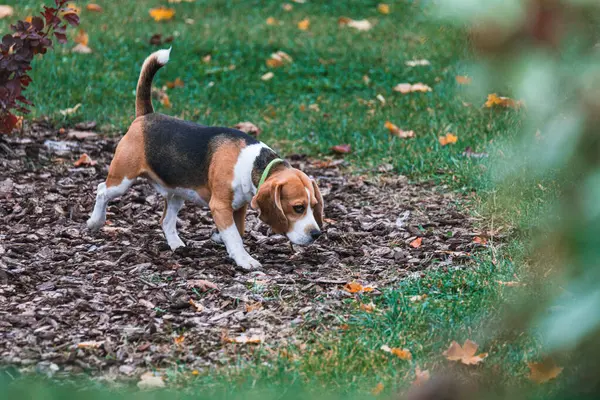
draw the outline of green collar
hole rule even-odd
[[[257,187],[257,192],[267,178],[270,170],[273,166],[275,164],[279,162],[284,162],[284,160],[280,158],[275,158],[267,165],[262,174]]]

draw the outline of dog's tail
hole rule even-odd
[[[152,107],[151,92],[152,82],[155,75],[160,68],[168,63],[171,49],[164,49],[153,53],[146,59],[142,67],[137,86],[136,93],[136,118],[154,112],[153,105]]]

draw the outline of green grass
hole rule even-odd
[[[449,366],[441,354],[453,340],[475,339],[490,356],[475,374],[495,377],[494,383],[527,388],[525,362],[539,353],[539,343],[533,336],[497,336],[506,305],[522,289],[501,287],[496,281],[509,281],[522,272],[532,226],[536,228],[556,189],[553,182],[538,191],[538,184],[517,179],[500,190],[492,178],[499,163],[507,165],[517,158],[502,150],[511,145],[521,127],[522,114],[513,110],[491,111],[482,107],[485,97],[473,97],[455,83],[455,76],[465,74],[471,54],[463,32],[434,19],[435,5],[428,6],[416,1],[390,1],[391,14],[379,15],[376,1],[309,1],[286,13],[279,2],[204,0],[170,5],[177,11],[174,21],[156,23],[148,16],[149,9],[167,2],[142,0],[134,2],[99,2],[104,8],[102,15],[83,11],[81,27],[89,33],[93,55],[72,54],[69,46],[60,46],[35,62],[28,96],[36,104],[32,117],[47,117],[58,127],[95,119],[105,134],[122,135],[134,116],[134,89],[143,59],[158,47],[148,44],[152,34],[175,35],[170,63],[159,74],[155,82],[158,87],[179,77],[186,87],[169,90],[172,110],[154,102],[156,110],[206,124],[231,126],[240,121],[252,121],[264,129],[261,139],[285,153],[307,153],[316,157],[329,157],[331,145],[349,143],[354,151],[346,157],[357,171],[368,171],[383,163],[391,163],[397,173],[409,175],[412,180],[433,180],[451,190],[474,193],[466,209],[486,218],[481,227],[517,227],[515,235],[477,255],[474,266],[461,270],[428,271],[424,277],[404,281],[375,299],[376,312],[362,312],[356,299],[348,300],[338,316],[349,326],[346,330],[330,331],[317,323],[314,331],[298,333],[307,347],[285,349],[290,357],[263,350],[233,366],[194,376],[187,370],[171,371],[170,383],[210,397],[245,396],[250,392],[268,398],[308,394],[369,397],[371,389],[382,382],[388,395],[408,387],[413,378],[414,365],[435,370]],[[10,22],[38,12],[39,0],[8,1],[15,7],[15,18],[0,21],[0,29],[5,32]],[[376,25],[367,33],[337,26],[338,17],[368,18]],[[392,91],[394,84],[423,82],[433,87],[433,92],[404,95]],[[392,139],[383,125],[386,120],[416,132],[414,140]],[[271,70],[264,62],[276,50],[286,51],[295,61],[290,65]],[[401,361],[378,350],[383,344],[411,349],[413,361]],[[441,147],[437,138],[450,131],[460,137],[456,145]],[[491,155],[486,160],[472,159],[461,155],[466,148]],[[409,68],[406,60],[427,58],[432,66]],[[82,103],[77,113],[65,118],[58,111]],[[310,18],[310,30],[301,32],[295,25],[305,17]],[[268,26],[265,22],[271,16],[282,22],[280,26]],[[266,83],[259,78],[270,70],[276,76]],[[411,295],[428,295],[423,302],[410,302]],[[209,65],[201,61],[208,53],[213,57]],[[375,98],[379,93],[387,100],[384,106]],[[308,109],[310,104],[319,104],[319,113]],[[51,393],[40,388],[40,398]],[[335,61],[323,65],[319,60]],[[521,196],[505,196],[517,192]]]

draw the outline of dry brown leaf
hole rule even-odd
[[[161,388],[165,388],[165,383],[162,376],[157,376],[152,372],[147,372],[141,375],[140,380],[137,384],[138,388],[142,390],[148,390]]]
[[[257,137],[261,134],[261,129],[251,122],[247,121],[243,122],[241,122],[235,125],[234,124],[234,128],[251,135]]]
[[[390,9],[389,5],[384,3],[380,3],[379,5],[378,3],[377,9],[379,13],[386,15],[390,13]]]
[[[248,344],[259,344],[262,342],[262,338],[258,335],[254,335],[249,337],[244,334],[243,334],[235,338],[224,337],[224,341],[227,343]]]
[[[286,64],[292,63],[293,59],[286,53],[282,51],[278,51],[272,54],[271,54],[270,58],[266,60],[266,65],[269,67],[273,68],[280,67]]]
[[[428,92],[432,91],[432,88],[422,83],[417,83],[413,84],[407,83],[402,83],[397,85],[392,89],[395,91],[405,94],[413,92]]]
[[[277,20],[273,17],[268,17],[266,20],[266,24],[271,26],[278,25],[279,25],[279,21]]]
[[[347,144],[339,144],[341,145],[336,145],[331,147],[331,151],[338,154],[347,154],[351,152],[351,145]]]
[[[172,108],[172,104],[171,103],[168,95],[164,94],[161,98],[160,100],[161,104],[167,108]]]
[[[539,384],[545,383],[551,380],[556,378],[563,371],[563,367],[558,367],[552,359],[547,358],[541,362],[528,362],[528,366],[530,370],[529,378],[530,380]]]
[[[418,248],[421,247],[422,243],[422,237],[418,237],[409,243],[410,246],[414,248]]]
[[[523,105],[523,101],[517,101],[513,99],[506,97],[500,97],[495,93],[489,94],[486,102],[484,107],[491,108],[495,106],[507,108],[519,109]]]
[[[211,62],[211,58],[212,58],[211,54],[208,54],[203,57],[202,56],[202,61],[207,64]]]
[[[473,242],[477,244],[486,245],[487,243],[487,239],[483,237],[479,236],[475,236],[477,237],[474,237]]]
[[[384,385],[380,382],[371,390],[371,393],[376,396],[380,394],[384,389]]]
[[[386,121],[384,125],[389,131],[389,133],[393,136],[401,138],[413,138],[415,135],[414,131],[405,131],[401,129],[394,124],[389,121]]]
[[[254,302],[250,303],[246,303],[245,306],[245,311],[248,313],[254,311],[259,310],[263,308],[263,306],[261,302]]]
[[[439,143],[443,146],[445,146],[449,144],[454,144],[457,142],[458,138],[457,136],[451,133],[448,133],[444,136],[439,137]]]
[[[183,345],[184,341],[185,341],[185,337],[182,335],[179,336],[174,338],[174,343],[179,346]]]
[[[170,20],[174,17],[175,14],[175,10],[171,8],[163,7],[157,7],[159,8],[154,8],[149,10],[149,14],[155,21]]]
[[[362,303],[360,305],[360,309],[364,311],[369,313],[373,312],[376,308],[376,306],[372,302],[368,304]]]
[[[73,165],[76,167],[85,166],[92,166],[96,165],[96,161],[92,160],[87,153],[83,153],[80,157]]]
[[[103,12],[103,10],[101,6],[97,4],[91,3],[87,5],[86,8],[88,11],[99,12]]]
[[[309,29],[310,24],[310,20],[307,18],[304,19],[297,23],[297,25],[299,29],[305,31]]]
[[[452,342],[448,350],[446,350],[443,354],[448,360],[453,361],[459,361],[466,365],[475,365],[480,363],[487,357],[487,353],[482,353],[478,355],[475,355],[478,345],[474,342],[468,339],[464,343],[462,347],[455,341]]]
[[[189,302],[189,304],[193,306],[196,310],[196,312],[201,312],[204,310],[204,306],[200,303],[199,303],[192,299],[190,299]]]
[[[465,76],[456,76],[455,78],[457,83],[463,85],[468,85],[472,83],[472,78]]]
[[[413,382],[412,383],[413,386],[418,387],[422,386],[425,382],[429,381],[430,377],[430,374],[428,370],[421,370],[418,364],[415,368],[415,378]]]
[[[186,284],[188,288],[197,288],[203,291],[207,291],[210,289],[219,290],[218,286],[212,282],[205,280],[200,279],[196,279],[194,280],[187,280]]]
[[[185,85],[183,81],[182,81],[179,77],[174,80],[176,81],[170,82],[171,81],[166,82],[166,85],[168,89],[172,89],[178,87],[184,87]]]
[[[74,40],[76,43],[81,44],[85,46],[87,46],[89,42],[89,36],[83,29],[79,29],[79,30]]]
[[[97,349],[101,347],[103,343],[104,342],[94,341],[84,341],[86,342],[81,342],[77,344],[77,348],[84,349]]]
[[[13,7],[5,5],[0,5],[0,19],[11,16],[14,14],[14,10]]]
[[[268,72],[261,76],[261,80],[266,81],[267,81],[273,78],[274,77],[274,73],[272,72]]]
[[[83,54],[88,54],[92,53],[92,49],[85,45],[81,44],[77,44],[71,51],[74,53]]]
[[[349,282],[342,288],[346,291],[350,293],[357,293],[370,292],[374,290],[374,288],[370,286],[363,286],[363,285],[359,283],[354,281],[355,282]]]
[[[392,354],[403,360],[412,360],[412,355],[410,351],[408,349],[392,348],[386,345],[382,345],[380,349],[385,352]]]

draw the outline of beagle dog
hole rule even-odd
[[[310,244],[320,236],[323,222],[323,199],[316,182],[281,158],[268,146],[241,131],[223,127],[208,127],[154,112],[151,99],[151,83],[157,71],[169,61],[170,49],[154,52],[144,62],[137,85],[136,98],[136,118],[118,145],[111,163],[106,181],[98,185],[95,206],[86,226],[93,231],[100,229],[105,224],[107,202],[124,194],[138,176],[148,178],[156,189],[166,199],[161,224],[168,244],[172,250],[185,245],[178,235],[176,228],[177,214],[186,200],[209,207],[218,231],[211,238],[225,245],[228,254],[238,266],[247,270],[260,268],[260,263],[247,253],[242,242],[245,226],[245,218],[248,204],[258,211],[259,218],[270,226],[275,233],[285,234],[293,244]]]

